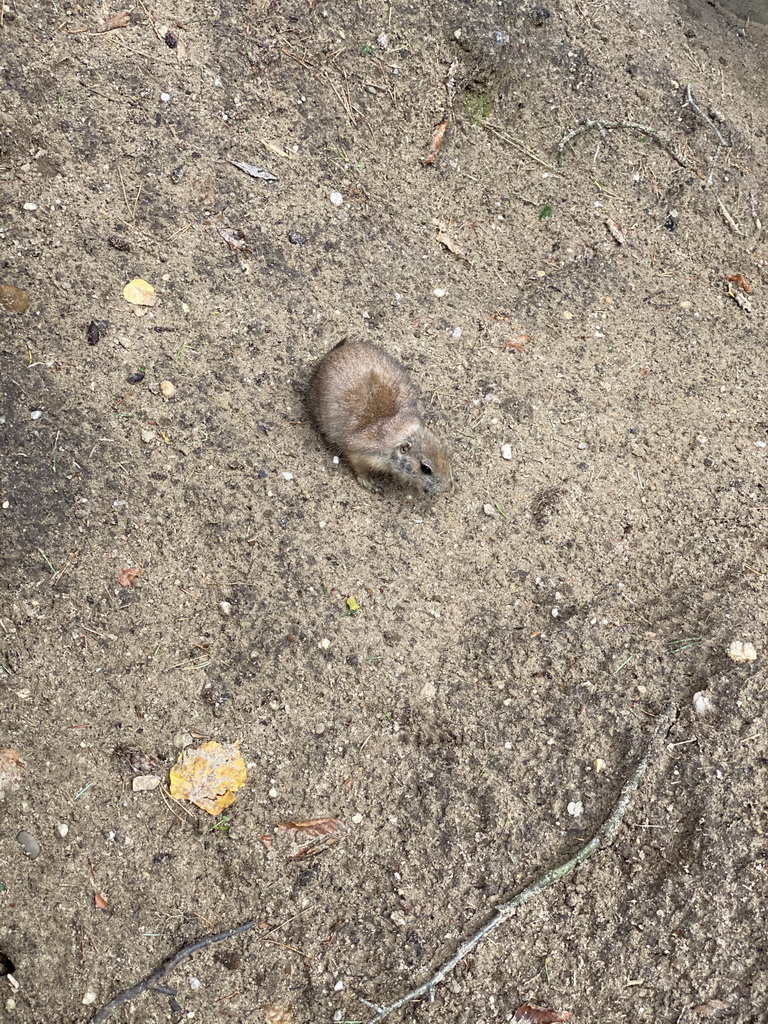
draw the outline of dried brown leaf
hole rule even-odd
[[[0,748],[0,800],[20,787],[23,781],[25,772],[25,764],[19,750],[15,748]]]
[[[519,1007],[514,1014],[513,1021],[519,1024],[558,1024],[567,1020],[571,1015],[571,1011],[556,1011],[539,1007],[526,1003]]]
[[[441,146],[444,134],[449,123],[448,118],[438,124],[435,129],[428,156],[423,159],[422,163],[426,166],[434,164]]]
[[[342,820],[328,817],[303,821],[291,821],[279,823],[275,828],[275,836],[271,835],[262,836],[261,841],[269,852],[277,836],[278,842],[281,837],[290,837],[292,843],[287,854],[287,859],[301,859],[319,854],[341,840],[346,835],[346,828]]]
[[[218,223],[214,223],[215,229],[233,251],[240,251],[249,252],[251,251],[245,240],[245,234],[241,231]]]
[[[701,1017],[707,1019],[718,1019],[733,1012],[733,1004],[736,998],[732,995],[728,1000],[714,999],[708,1001],[691,1007],[692,1011]]]
[[[753,291],[752,288],[742,274],[726,275],[726,281],[736,283],[747,295],[751,295]]]
[[[528,335],[522,334],[515,336],[507,336],[505,346],[508,351],[513,351],[518,353],[522,353],[526,344],[530,340]]]
[[[291,1008],[284,1003],[280,1002],[264,1009],[264,1020],[265,1024],[295,1024],[295,1019],[291,1011]]]
[[[234,802],[236,793],[246,782],[246,765],[236,745],[209,741],[196,748],[188,747],[180,755],[170,774],[170,793],[173,798],[189,800],[215,817]]]
[[[105,910],[109,908],[109,904],[100,893],[94,891],[94,904],[96,908],[101,910]]]
[[[269,181],[277,181],[277,176],[266,170],[250,163],[231,160],[228,162],[250,176],[256,178]]]
[[[139,568],[134,568],[126,567],[121,570],[117,581],[119,585],[126,587],[134,587],[138,579],[142,574],[142,570]]]
[[[131,18],[131,12],[127,10],[120,10],[107,19],[105,24],[104,31],[108,31],[127,26],[130,22]]]

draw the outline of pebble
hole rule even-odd
[[[607,763],[604,759],[600,757],[596,757],[592,763],[592,767],[595,773],[599,774],[605,771],[607,767]]]
[[[137,384],[142,382],[145,378],[145,372],[139,371],[128,376],[127,381],[130,384]],[[121,342],[122,345],[122,339]]]
[[[343,990],[344,989],[344,985],[343,981],[339,980],[334,986],[334,991],[338,992]]]
[[[27,211],[35,211],[39,208],[35,203],[29,202],[25,202],[23,205],[23,209]]]
[[[709,715],[713,710],[712,701],[707,693],[703,691],[697,691],[693,696],[692,702],[696,714],[703,717]]]
[[[451,333],[451,337],[456,340],[460,339],[462,335],[462,330],[460,327],[456,327]]]
[[[20,831],[15,839],[22,847],[26,855],[31,859],[35,859],[41,854],[41,846],[37,839],[29,833],[25,831]]]
[[[171,98],[170,94],[163,92],[160,96],[161,101],[165,103],[169,103],[171,99]]]
[[[330,202],[335,206],[340,207],[343,203],[343,197],[341,193],[335,191],[330,193],[329,198]]]
[[[232,606],[230,602],[223,600],[219,603],[218,607],[221,614],[226,617],[231,616],[232,612]]]
[[[436,288],[432,291],[434,296],[440,298],[444,297],[446,294],[446,289],[440,288]]]
[[[189,982],[190,987],[193,991],[197,990],[201,988],[202,982],[198,978],[194,977],[190,977]]]
[[[281,475],[284,480],[289,481],[293,479],[294,477],[293,473],[287,471],[282,473]]]
[[[728,648],[728,657],[733,661],[737,663],[747,663],[754,662],[757,658],[757,653],[753,644],[749,642],[733,641]]]
[[[173,398],[176,394],[177,389],[171,381],[167,380],[160,381],[159,387],[160,393],[166,398]]]
[[[60,823],[56,825],[56,830],[59,836],[63,839],[68,835],[69,829],[68,824],[64,823]]]
[[[323,638],[319,643],[319,647],[323,650],[327,650],[330,646],[331,642],[328,638]]]
[[[305,245],[307,240],[306,237],[299,232],[295,230],[290,230],[287,236],[290,243],[296,245]]]
[[[133,792],[150,792],[158,788],[161,782],[160,776],[154,775],[143,775],[134,777],[132,781],[132,788]]]
[[[503,459],[507,461],[511,461],[513,456],[512,455],[512,448],[510,444],[506,443],[501,446],[501,454]]]
[[[323,735],[326,727],[323,723],[317,723],[314,728],[315,734],[319,736]]]
[[[30,418],[33,420],[39,420],[43,414],[41,410],[33,410],[30,414]]]
[[[581,801],[570,801],[567,806],[567,810],[568,814],[574,817],[580,817],[583,813],[583,805]]]
[[[156,432],[146,427],[142,427],[140,432],[142,443],[148,444],[152,443],[156,438]]]
[[[357,825],[361,824],[363,820],[363,814],[357,813],[352,816],[352,822]]]
[[[89,989],[84,995],[82,999],[82,1005],[91,1005],[96,1002],[97,998],[97,994],[94,990]]]
[[[190,733],[186,731],[179,731],[174,736],[172,741],[175,748],[182,750],[188,746],[192,745],[194,743],[194,739]]]
[[[493,505],[487,503],[483,505],[483,512],[488,516],[494,516],[496,513]]]

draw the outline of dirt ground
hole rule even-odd
[[[15,969],[0,981],[0,1016],[13,1024],[80,1023],[191,941],[255,918],[255,930],[194,954],[112,1021],[294,1024],[371,1019],[359,997],[386,1004],[424,981],[508,898],[575,853],[604,822],[671,699],[680,712],[612,843],[516,913],[434,990],[387,1020],[474,1024],[509,1021],[523,1002],[572,1013],[571,1024],[768,1020],[766,958],[766,494],[768,91],[766,36],[704,2],[362,2],[319,0],[138,2],[126,26],[107,28],[119,4],[6,1],[0,37],[0,283],[29,293],[27,313],[0,307],[0,644],[0,747],[17,747],[27,764],[25,783],[0,806],[0,949]],[[309,423],[302,395],[315,360],[344,336],[380,343],[412,372],[431,424],[454,451],[455,491],[434,499],[391,487],[365,492]],[[188,739],[240,744],[249,779],[222,819],[172,801],[164,790],[172,764]],[[296,860],[260,841],[280,822],[330,816],[344,822],[344,839],[318,855]],[[129,305],[122,290],[135,277],[155,286],[155,307]],[[132,774],[158,773],[164,789],[133,793]],[[757,660],[738,663],[727,655],[733,640],[754,644]],[[589,118],[622,126],[586,129],[558,150],[558,142]],[[252,178],[229,161],[258,165],[277,179]],[[24,830],[42,847],[33,859],[16,839]]]

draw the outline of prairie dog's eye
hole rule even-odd
[[[422,473],[427,475],[431,475],[433,471],[431,467],[426,463],[421,463],[420,469]]]

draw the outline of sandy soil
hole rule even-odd
[[[292,0],[138,4],[124,28],[106,28],[116,4],[6,1],[0,39],[0,283],[29,293],[27,313],[0,308],[0,644],[0,744],[22,751],[27,779],[0,807],[0,948],[16,970],[0,980],[0,1005],[10,1024],[82,1022],[189,942],[254,918],[258,928],[194,955],[112,1020],[296,1023],[370,1020],[360,997],[386,1003],[423,981],[508,898],[580,849],[605,820],[671,699],[680,713],[613,842],[498,928],[434,992],[387,1019],[474,1024],[508,1021],[525,1001],[572,1013],[571,1024],[768,1020],[765,950],[767,460],[765,266],[768,98],[765,37],[702,2],[388,3]],[[391,487],[364,492],[309,423],[302,396],[314,362],[343,336],[375,340],[410,369],[433,425],[454,451],[456,490],[434,500]],[[164,779],[187,739],[240,743],[249,778],[223,821],[155,792],[133,793],[130,775],[153,770]],[[324,853],[294,861],[259,841],[281,821],[339,817],[347,836]],[[131,307],[122,290],[135,277],[155,286],[154,308]],[[588,128],[558,151],[558,142],[589,118],[642,127]],[[733,640],[753,643],[758,660],[737,664],[726,654]],[[277,180],[248,177],[232,160],[266,168]],[[32,860],[16,840],[23,830],[42,847]],[[428,162],[436,126],[448,121],[441,147]]]

